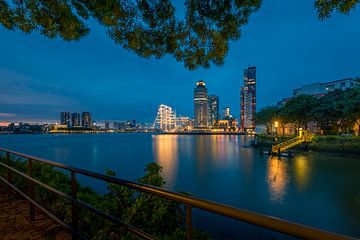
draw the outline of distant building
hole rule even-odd
[[[346,79],[342,79],[323,83],[318,82],[301,86],[302,87],[293,90],[293,96],[295,97],[299,95],[304,94],[316,96],[323,96],[327,93],[332,91],[336,89],[346,90],[347,89],[355,87],[360,86],[360,82],[359,81],[352,78],[344,78]]]
[[[203,128],[208,126],[208,104],[207,89],[204,81],[198,81],[195,88],[194,89],[194,123],[195,127]]]
[[[69,112],[61,112],[60,115],[60,121],[62,125],[65,125],[70,126],[71,124],[71,113]]]
[[[288,98],[284,98],[277,102],[276,107],[281,107],[285,106],[285,104],[292,98],[290,97],[286,97]]]
[[[255,130],[255,120],[254,116],[256,111],[256,68],[257,67],[253,66],[244,70],[244,85],[245,86],[241,87],[241,92],[240,96],[241,100],[240,112],[241,129],[244,131],[251,130]]]
[[[109,121],[105,121],[105,130],[109,130],[110,128],[110,122]]]
[[[82,122],[82,126],[85,128],[89,128],[92,127],[92,122],[91,113],[89,112],[82,112],[81,118]]]
[[[190,118],[186,116],[179,116],[177,117],[176,118],[176,126],[179,127],[184,127],[182,128],[190,127],[192,124],[192,122]]]
[[[77,113],[75,112],[71,114],[71,123],[72,127],[77,127],[81,126],[81,120],[80,113]]]
[[[215,122],[219,120],[219,97],[215,95],[209,95],[208,98],[208,122],[210,126],[212,126],[216,123]]]
[[[158,110],[153,126],[154,129],[160,129],[158,130],[168,131],[172,130],[176,128],[176,117],[175,113],[172,108],[163,104],[161,104],[158,109]]]
[[[131,120],[130,123],[130,128],[136,128],[137,124],[136,126],[136,120]],[[128,122],[129,122],[129,121],[128,120]]]
[[[226,107],[222,109],[222,113],[223,119],[228,119],[232,117],[230,109],[230,107]]]
[[[124,130],[128,127],[127,126],[126,122],[117,122],[117,121],[113,123],[113,129],[116,130]]]
[[[231,117],[227,119],[218,120],[215,125],[214,128],[215,129],[223,131],[238,131],[238,124],[237,120]]]

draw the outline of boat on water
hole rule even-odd
[[[290,151],[288,152],[282,152],[281,151],[280,156],[285,157],[294,157],[294,154]]]
[[[263,149],[259,152],[263,155],[270,155],[270,150],[264,149]]]

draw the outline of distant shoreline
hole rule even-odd
[[[153,132],[153,134],[160,135],[246,135],[245,133],[237,132]]]
[[[102,131],[96,132],[98,131],[90,132],[85,132],[76,131],[72,132],[56,132],[36,133],[0,133],[0,135],[63,135],[84,134],[132,134],[141,133],[157,135],[239,135],[254,136],[241,132],[147,132],[143,131],[133,132],[108,132]]]

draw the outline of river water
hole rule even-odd
[[[360,160],[312,154],[298,154],[292,159],[269,158],[260,154],[257,150],[246,147],[251,139],[245,136],[229,135],[159,135],[132,133],[128,134],[85,134],[63,135],[0,135],[0,146],[21,152],[97,172],[104,173],[106,169],[114,169],[118,177],[130,180],[134,180],[143,176],[145,164],[155,161],[162,166],[167,189],[178,191],[188,192],[193,195],[241,208],[356,237],[360,237]],[[194,221],[197,226],[208,230],[217,239],[270,239],[274,236],[284,240],[286,237],[243,224],[199,211],[195,211]],[[104,191],[104,184],[81,178],[82,183],[90,185],[99,192]]]

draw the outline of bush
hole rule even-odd
[[[140,193],[119,185],[109,183],[107,186],[108,191],[104,194],[99,194],[90,188],[78,184],[78,196],[81,201],[85,202],[98,209],[146,232],[154,236],[158,239],[186,239],[185,219],[184,209],[182,205],[172,201],[145,193]],[[79,214],[79,230],[91,239],[139,239],[122,228],[111,223],[85,210],[81,210]],[[66,194],[70,194],[71,190],[71,183],[68,174],[57,170],[50,166],[33,162],[34,178]],[[71,220],[71,206],[70,202],[59,196],[46,190],[35,184],[35,200],[69,224]],[[162,187],[165,183],[161,175],[162,167],[155,163],[151,163],[146,166],[144,176],[137,181],[157,187]],[[27,181],[19,175],[14,173],[13,183],[25,193],[27,190]],[[25,173],[27,170],[28,163],[19,159],[11,159],[11,165],[18,170]],[[208,235],[201,231],[194,229],[194,239],[203,240],[211,238]],[[6,173],[4,168],[0,167],[0,175],[5,177]],[[111,176],[116,176],[114,171],[108,170],[107,174]],[[5,158],[0,158],[4,163]]]
[[[360,137],[356,136],[338,136],[334,135],[332,136],[316,136],[313,142],[309,144],[309,149],[315,151],[323,152],[327,152],[337,154],[349,154],[353,155],[360,156]]]

